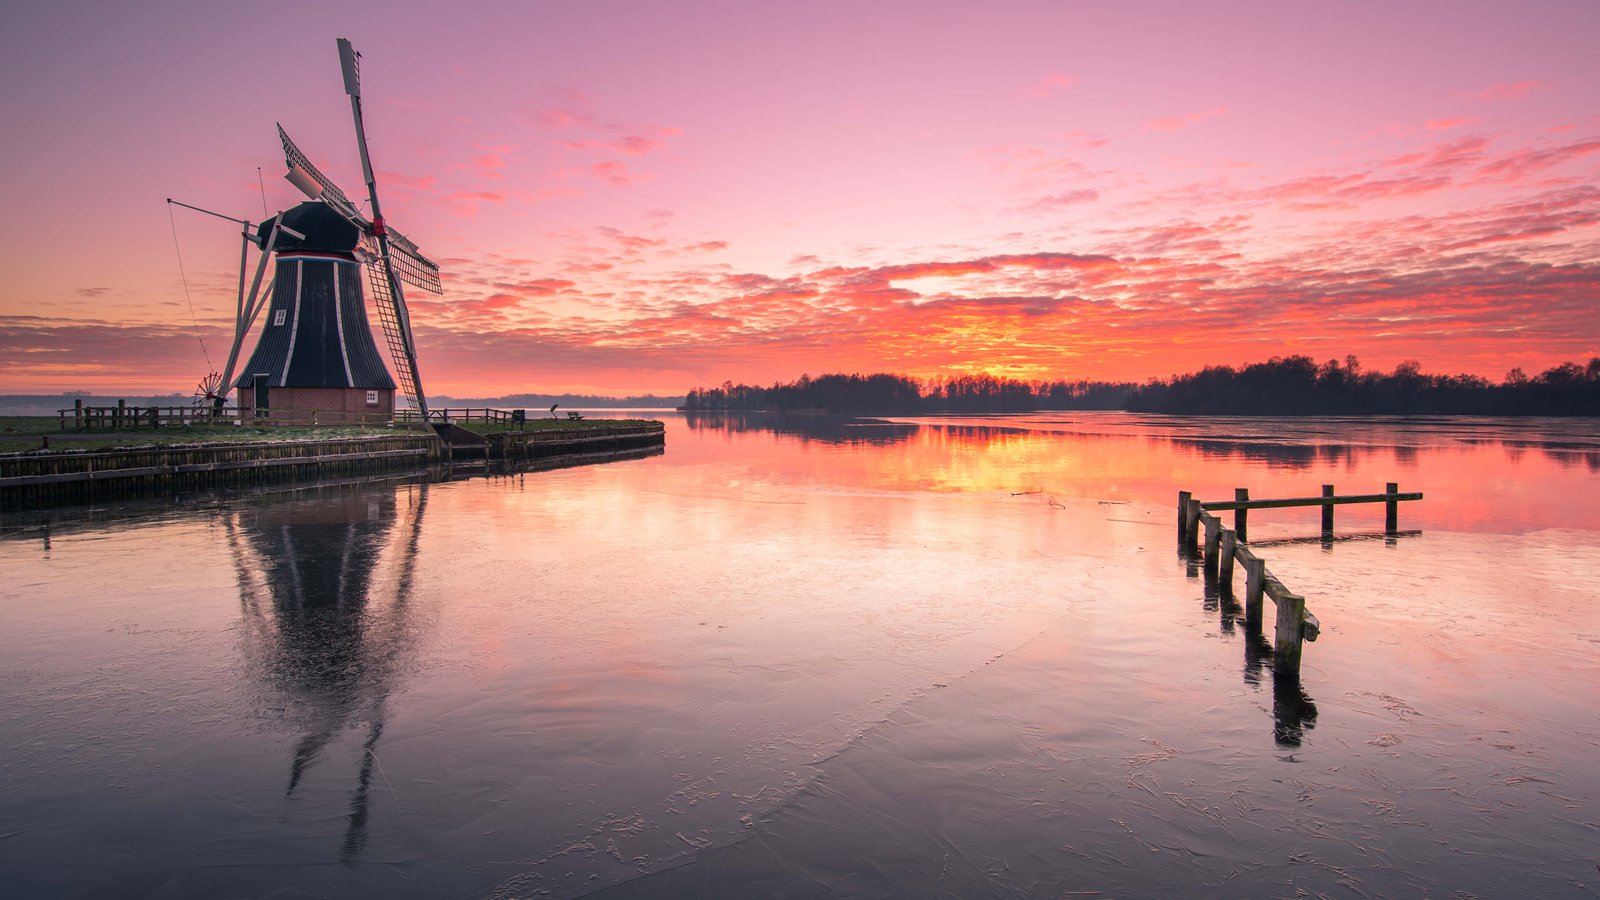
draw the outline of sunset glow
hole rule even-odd
[[[178,2],[153,11],[120,4],[43,4],[11,11],[3,36],[6,193],[15,207],[0,225],[7,275],[0,290],[0,392],[187,391],[226,355],[239,268],[237,227],[164,204],[167,197],[254,221],[297,202],[275,141],[275,121],[353,198],[363,187],[333,41],[347,36],[360,51],[370,145],[386,216],[443,267],[445,295],[410,297],[424,382],[432,395],[489,396],[518,392],[675,393],[726,379],[760,385],[823,372],[988,373],[1020,378],[1136,380],[1302,352],[1320,360],[1355,354],[1371,370],[1416,358],[1428,371],[1489,376],[1600,356],[1600,6],[1578,3],[1307,7],[1243,3],[767,4],[281,5],[272,9]]]

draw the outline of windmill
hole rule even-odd
[[[241,414],[262,415],[271,410],[321,410],[349,413],[392,413],[394,384],[377,355],[362,301],[359,269],[363,267],[400,386],[426,420],[430,416],[421,382],[403,283],[438,295],[442,291],[437,264],[422,255],[414,243],[387,224],[382,215],[364,129],[359,82],[359,55],[345,38],[337,41],[346,94],[350,99],[370,213],[370,219],[294,144],[280,124],[278,130],[288,171],[285,177],[310,199],[263,222],[250,240],[263,250],[248,297],[243,290],[243,265],[234,339],[221,379],[223,390],[238,388]],[[265,305],[271,312],[256,347],[236,379],[234,373],[243,340]],[[259,291],[267,261],[276,254],[277,265],[271,289],[264,295]]]

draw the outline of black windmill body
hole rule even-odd
[[[368,323],[363,293],[364,270],[355,253],[363,237],[357,227],[323,202],[310,200],[259,226],[261,244],[280,223],[283,227],[274,244],[275,276],[266,317],[257,346],[233,386],[240,389],[240,408],[244,415],[266,414],[272,410],[312,410],[338,414],[346,419],[368,415],[385,420],[393,417],[395,382],[384,364]]]

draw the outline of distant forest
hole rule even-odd
[[[832,413],[863,415],[939,412],[1012,412],[1045,409],[1121,409],[1135,385],[1080,381],[1029,382],[986,375],[967,375],[925,381],[893,374],[829,374],[814,378],[804,375],[794,382],[763,387],[725,382],[721,387],[692,389],[683,404],[687,410],[825,410]]]
[[[1289,356],[1234,369],[1229,367],[1209,367],[1199,372],[1146,383],[1130,395],[1125,408],[1132,411],[1195,414],[1250,415],[1338,415],[1435,414],[1600,416],[1600,356],[1590,360],[1586,367],[1569,361],[1529,378],[1520,368],[1512,369],[1498,385],[1476,375],[1425,375],[1416,361],[1405,361],[1388,373],[1363,371],[1355,356],[1347,356],[1343,365],[1334,359],[1319,365],[1309,356]]]
[[[1583,365],[1567,362],[1531,377],[1515,368],[1498,384],[1474,375],[1425,375],[1416,361],[1401,362],[1392,372],[1364,371],[1355,356],[1318,364],[1310,357],[1296,354],[1238,368],[1220,366],[1143,384],[1056,380],[1030,382],[987,375],[970,375],[924,381],[900,375],[831,374],[763,387],[725,382],[720,387],[691,389],[683,406],[689,410],[817,410],[854,415],[1107,409],[1179,414],[1238,415],[1324,415],[1433,414],[1600,416],[1600,356]]]

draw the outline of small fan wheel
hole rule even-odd
[[[226,396],[222,386],[222,379],[220,373],[210,372],[200,380],[194,393],[193,404],[196,408],[212,405],[218,399]]]

